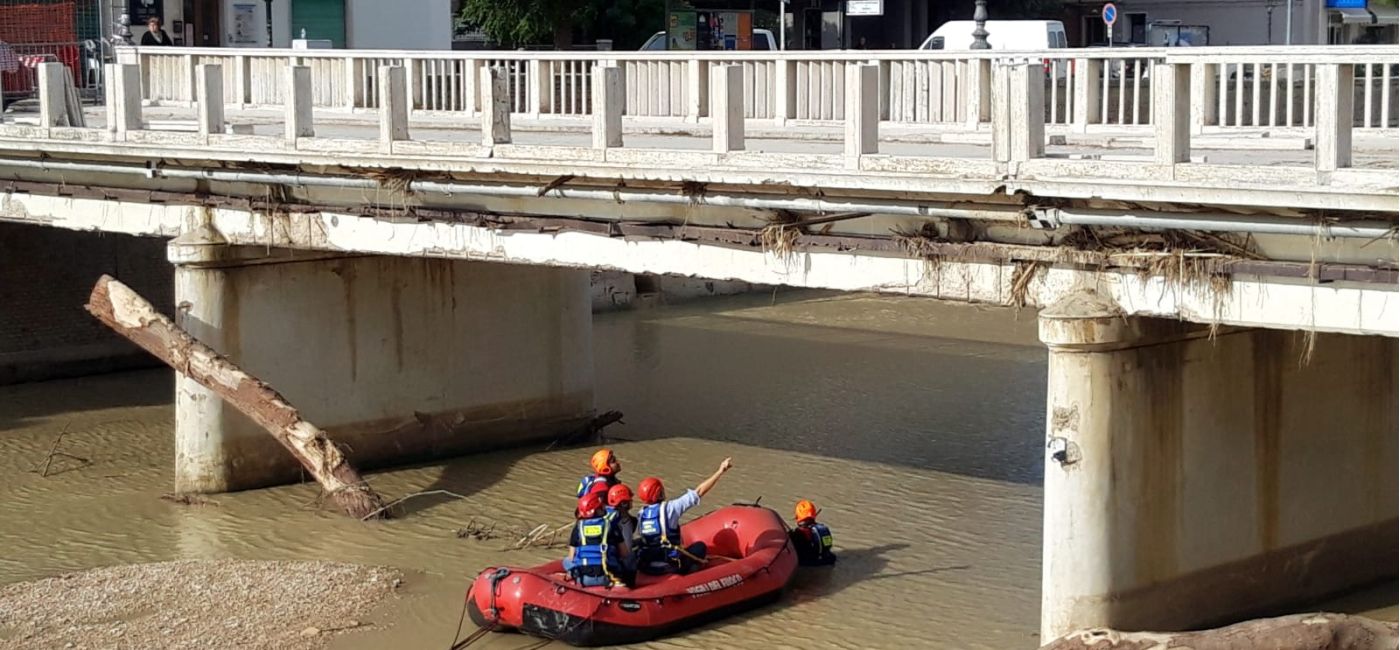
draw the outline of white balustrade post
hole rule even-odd
[[[181,85],[183,87],[177,90],[178,100],[188,102],[192,105],[195,100],[195,95],[197,83],[197,64],[193,54],[185,54],[181,60],[181,70],[183,78]]]
[[[222,134],[224,130],[224,119],[223,69],[221,64],[199,64],[196,73],[196,105],[199,134],[206,137],[212,134]]]
[[[108,78],[113,87],[112,94],[115,105],[114,116],[116,139],[124,140],[127,132],[141,130],[142,125],[141,69],[139,64],[133,63],[110,64]]]
[[[287,141],[294,143],[299,137],[309,137],[314,136],[311,83],[311,71],[309,66],[295,65],[287,67],[283,97],[284,105],[284,134]]]
[[[357,60],[353,57],[347,56],[343,61],[343,69],[344,81],[343,90],[344,96],[342,100],[344,108],[347,112],[353,111],[357,106],[359,98],[363,96],[363,87],[362,80],[357,73]]]
[[[1162,165],[1190,162],[1190,154],[1192,87],[1191,64],[1158,63],[1153,66],[1151,79],[1152,105],[1152,122],[1155,138],[1155,162]]]
[[[1192,63],[1191,68],[1191,130],[1194,135],[1203,134],[1205,126],[1218,125],[1218,87],[1216,76],[1220,66],[1216,64],[1206,63]]]
[[[745,149],[743,73],[742,65],[724,65],[713,68],[710,77],[710,112],[713,125],[713,150],[718,153],[741,151]]]
[[[775,60],[775,78],[774,91],[775,95],[774,118],[776,123],[780,126],[785,125],[787,121],[795,118],[797,90],[796,75],[796,62],[785,58]]]
[[[625,100],[622,82],[622,72],[620,68],[600,65],[592,68],[592,136],[594,148],[601,149],[623,146],[622,113]]]
[[[65,80],[67,69],[61,62],[48,62],[39,64],[38,69],[40,115],[40,126],[46,131],[50,127],[67,125],[71,121],[67,114],[67,94]]]
[[[966,122],[968,126],[974,128],[980,125],[991,121],[992,81],[992,60],[983,58],[976,58],[968,61],[967,67],[969,75],[968,86],[968,105],[966,111]]]
[[[880,120],[886,121],[890,120],[891,105],[891,74],[889,61],[885,60],[877,61],[879,73],[878,86],[878,93],[879,95],[878,104]]]
[[[551,109],[554,86],[553,66],[551,62],[537,59],[530,59],[527,66],[527,111],[532,117],[537,118],[542,114],[548,113]]]
[[[466,61],[464,80],[465,86],[466,110],[468,114],[478,114],[482,109],[480,83],[482,76],[481,72],[484,68],[482,59],[473,58]]]
[[[480,89],[482,144],[489,146],[500,144],[507,144],[511,142],[511,131],[510,116],[512,105],[509,89],[509,84],[504,70],[496,67],[483,67],[480,72]]]
[[[861,155],[878,153],[879,104],[877,91],[879,86],[879,66],[866,64],[847,65],[845,89],[845,154],[847,167],[858,168]]]
[[[420,62],[413,58],[405,57],[402,61],[402,66],[405,70],[406,105],[410,114],[419,104],[418,99],[420,92],[425,92],[425,89],[419,88],[420,82],[419,78]]]
[[[252,102],[252,74],[251,57],[244,55],[235,55],[235,85],[236,91],[235,104],[241,109],[246,107]]]
[[[1314,115],[1316,133],[1315,139],[1316,168],[1320,171],[1334,171],[1352,166],[1352,135],[1354,115],[1354,68],[1352,64],[1317,64],[1316,69],[1316,95]]]
[[[1102,122],[1101,108],[1102,94],[1102,81],[1101,77],[1104,72],[1104,64],[1102,59],[1078,58],[1073,61],[1074,69],[1074,99],[1073,130],[1078,133],[1086,133],[1089,125]]]
[[[993,142],[994,160],[1002,163],[1026,161],[1043,156],[1045,144],[1044,127],[1045,114],[1044,81],[1044,65],[1017,60],[1016,62],[999,62],[995,65],[992,100]]]
[[[692,60],[687,61],[687,73],[686,77],[687,89],[686,121],[691,122],[697,122],[708,114],[709,102],[709,62],[704,60]],[[629,85],[629,89],[635,86]]]
[[[377,69],[378,79],[379,131],[380,151],[391,154],[393,142],[409,139],[406,70],[400,66],[382,66]]]

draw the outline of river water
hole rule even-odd
[[[880,647],[1034,648],[1038,623],[1045,351],[1036,339],[1034,313],[885,297],[793,293],[714,299],[684,306],[598,315],[594,333],[597,406],[624,411],[627,423],[608,429],[629,485],[648,475],[662,476],[670,486],[694,485],[728,455],[736,464],[709,497],[712,505],[758,498],[786,514],[799,497],[815,500],[835,533],[841,561],[835,569],[801,575],[781,604],[647,645],[656,648]],[[396,566],[408,573],[402,597],[378,614],[369,630],[337,638],[336,648],[446,648],[456,626],[467,581],[483,567],[501,564],[537,564],[560,552],[548,549],[502,550],[511,540],[458,539],[454,531],[471,523],[497,522],[500,529],[567,523],[572,491],[593,449],[503,451],[374,474],[370,481],[386,497],[442,489],[467,497],[426,496],[408,501],[405,517],[385,524],[362,524],[316,508],[314,484],[214,496],[208,506],[177,505],[158,498],[172,487],[172,389],[169,371],[145,371],[0,388],[0,582],[20,581],[99,566],[178,559],[317,559]],[[66,426],[61,451],[93,461],[80,469],[60,457],[45,478],[34,472]],[[475,647],[522,648],[534,645],[519,635],[494,635]],[[1365,611],[1377,598],[1362,596],[1352,608]]]

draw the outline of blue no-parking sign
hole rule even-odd
[[[1102,9],[1102,21],[1111,29],[1117,18],[1117,7],[1112,3],[1106,3]]]

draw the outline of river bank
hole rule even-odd
[[[185,561],[108,567],[0,587],[0,648],[187,648],[316,649],[326,647],[335,636],[372,625],[366,617],[375,606],[392,597],[402,578],[398,570],[320,562],[222,561]]]

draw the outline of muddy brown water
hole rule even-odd
[[[696,483],[728,455],[736,462],[709,498],[708,506],[756,498],[787,513],[796,498],[814,499],[835,532],[841,561],[833,570],[803,573],[780,604],[642,646],[660,648],[876,647],[1029,648],[1037,646],[1045,351],[1036,340],[1034,314],[908,299],[800,294],[754,295],[596,317],[594,337],[598,408],[623,410],[627,423],[610,429],[628,484],[654,473],[672,486]],[[510,539],[459,539],[454,531],[473,523],[518,529],[567,523],[575,484],[585,470],[590,449],[503,451],[373,474],[371,481],[386,496],[445,489],[468,498],[428,496],[407,501],[405,516],[388,524],[361,524],[317,508],[314,484],[212,496],[207,506],[178,505],[158,498],[172,488],[172,385],[168,371],[145,371],[0,388],[0,582],[15,582],[106,565],[179,559],[318,559],[396,566],[410,573],[402,597],[376,614],[367,630],[336,638],[335,648],[447,648],[457,624],[466,582],[486,565],[539,563],[560,553],[550,549],[502,550]],[[1393,584],[1355,594],[1338,607],[1395,619]],[[45,478],[35,472],[65,426],[62,452],[92,460],[89,466],[58,457]],[[474,647],[525,648],[535,643],[518,635],[493,635]]]

